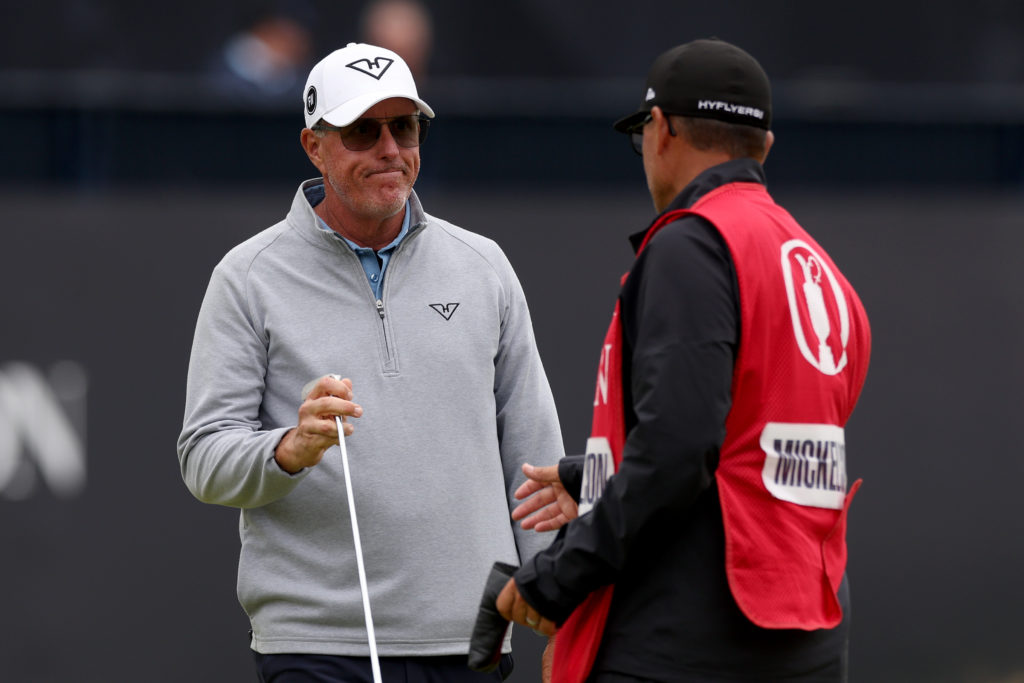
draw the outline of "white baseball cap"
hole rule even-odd
[[[415,103],[420,111],[432,119],[434,111],[419,97],[411,71],[403,59],[394,51],[363,43],[349,43],[346,47],[332,52],[311,69],[304,91],[304,110],[306,127],[311,127],[321,119],[335,126],[349,125],[375,104],[390,98],[406,98]]]

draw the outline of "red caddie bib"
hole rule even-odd
[[[844,428],[860,394],[867,371],[871,347],[869,322],[859,297],[825,251],[770,196],[762,184],[733,182],[708,193],[690,209],[713,223],[727,242],[736,268],[741,312],[741,337],[733,380],[733,404],[726,422],[726,435],[715,477],[720,495],[726,539],[726,569],[730,587],[739,607],[753,623],[766,628],[818,629],[835,627],[843,618],[837,594],[847,561],[845,534],[848,507],[861,482],[847,487]]]
[[[731,591],[741,609],[753,623],[766,628],[831,628],[843,619],[836,594],[846,565],[845,525],[849,503],[861,482],[846,488],[844,427],[864,383],[870,351],[870,330],[860,299],[825,252],[769,195],[760,183],[731,183],[706,194],[690,209],[665,213],[648,229],[638,255],[660,228],[688,214],[698,214],[713,223],[726,241],[736,267],[740,298],[741,338],[733,378],[733,402],[716,472],[726,537],[726,570]],[[601,353],[579,514],[585,514],[602,494],[604,483],[620,464],[625,435],[621,380],[622,334],[618,301]],[[552,683],[583,683],[598,651],[612,597],[613,585],[594,591],[560,628],[555,643]]]

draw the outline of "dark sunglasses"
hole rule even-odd
[[[643,152],[643,130],[646,124],[652,121],[652,117],[649,113],[643,120],[629,129],[630,138],[633,151],[637,154],[642,156]],[[668,128],[670,135],[675,136],[676,134],[672,126],[671,119],[668,119]]]
[[[430,120],[421,114],[409,115],[385,118],[360,118],[348,126],[340,127],[322,123],[313,126],[311,130],[330,131],[338,131],[343,144],[349,151],[365,151],[375,146],[381,135],[382,127],[386,124],[392,137],[399,146],[405,148],[416,148],[426,140]]]

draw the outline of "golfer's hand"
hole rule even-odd
[[[527,626],[539,634],[549,636],[553,635],[557,629],[555,623],[542,617],[534,608],[529,605],[519,592],[514,580],[510,578],[495,602],[499,613],[506,619]]]
[[[362,407],[352,401],[353,397],[351,380],[328,375],[318,379],[305,396],[298,410],[298,425],[287,433],[275,450],[275,459],[281,468],[293,474],[304,468],[317,465],[327,449],[338,443],[338,434],[335,417],[340,416],[343,420],[345,436],[352,434],[355,428],[346,421],[350,417],[356,418],[362,416]]]
[[[536,467],[525,463],[522,469],[528,480],[518,488],[514,494],[517,499],[527,499],[512,511],[512,520],[522,520],[521,525],[524,529],[534,529],[539,532],[558,529],[578,516],[578,505],[559,480],[558,466]]]

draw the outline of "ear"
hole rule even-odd
[[[300,137],[301,144],[308,157],[315,167],[323,174],[325,166],[323,156],[323,144],[324,138],[319,137],[315,132],[308,128],[304,128],[301,132]]]
[[[675,136],[670,129],[671,123],[669,118],[658,105],[651,109],[651,128],[655,138],[655,151],[659,154],[663,154]]]
[[[759,162],[763,165],[767,158],[769,152],[774,142],[774,136],[773,132],[769,130],[766,136],[764,153]]]

